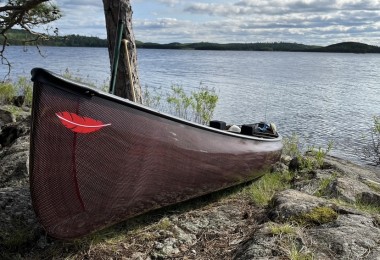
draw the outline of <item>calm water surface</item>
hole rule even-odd
[[[140,78],[141,84],[153,87],[160,87],[164,90],[169,89],[171,84],[180,84],[189,91],[203,84],[216,89],[220,97],[214,118],[237,124],[261,121],[275,122],[280,132],[286,136],[296,133],[310,145],[326,147],[329,141],[335,142],[332,154],[342,158],[358,162],[357,152],[363,145],[363,138],[372,122],[372,116],[380,114],[380,54],[367,54],[363,55],[353,54],[263,52],[237,52],[177,50],[150,50],[138,49],[138,57]],[[25,53],[22,47],[9,47],[6,54],[13,66],[11,77],[15,78],[19,75],[28,75],[32,67],[42,67],[61,74],[68,68],[72,74],[89,80],[98,85],[104,84],[109,78],[109,70],[108,51],[103,48],[69,48],[41,47],[45,58],[41,57],[34,48],[30,48]],[[0,76],[7,74],[3,65],[0,69]]]

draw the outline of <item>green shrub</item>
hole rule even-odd
[[[62,75],[65,79],[71,80],[76,82],[81,83],[93,88],[100,89],[106,92],[108,92],[109,87],[108,84],[104,83],[99,87],[91,81],[91,79],[89,75],[88,74],[86,78],[84,78],[74,75],[67,67]],[[77,70],[77,73],[79,73],[79,70]]]
[[[317,149],[314,147],[309,147],[309,155],[314,159],[310,162],[305,162],[305,164],[310,164],[309,168],[322,168],[323,164],[324,164],[324,160],[326,156],[331,150],[333,146],[333,142],[330,141],[328,144],[327,148],[325,150],[320,147]]]
[[[173,115],[195,122],[202,124],[208,124],[212,117],[218,100],[218,96],[215,90],[206,86],[201,85],[198,90],[186,93],[182,86],[172,84],[170,92],[163,94],[162,92],[158,92],[157,89],[145,87],[143,91],[143,104],[152,108],[157,109],[163,112],[167,112]],[[166,99],[162,99],[161,96],[166,96]]]
[[[330,177],[322,179],[320,182],[317,192],[316,191],[314,195],[320,197],[327,195],[326,193],[327,189],[330,185],[331,183],[337,179],[338,174],[335,171]]]
[[[201,86],[199,90],[195,92],[192,92],[192,98],[196,101],[192,103],[194,109],[196,113],[195,114],[195,120],[193,121],[203,124],[208,124],[212,117],[218,100],[218,96],[215,93],[215,89],[210,89],[207,87]]]
[[[285,137],[283,140],[283,154],[286,155],[287,155],[293,158],[296,157],[301,157],[302,155],[302,151],[301,153],[302,148],[299,137],[297,134],[293,133],[292,136],[288,137]]]
[[[20,95],[25,96],[25,99],[24,104],[28,106],[31,106],[32,100],[32,82],[25,77],[19,77],[17,81],[15,82],[8,82],[0,83],[0,103],[5,104],[12,104],[13,98],[16,96]]]
[[[179,117],[190,120],[191,116],[192,118],[192,113],[191,108],[194,106],[193,103],[194,102],[192,96],[187,95],[182,87],[177,85],[172,85],[171,87],[171,91],[168,95],[166,100],[172,113],[173,114]]]
[[[306,156],[304,156],[302,150],[303,150],[303,146],[300,141],[300,139],[295,133],[290,137],[285,137],[283,140],[283,154],[289,156],[293,158],[297,157],[300,164],[300,169],[305,169],[309,171],[313,169],[322,168],[324,164],[324,160],[327,155],[333,147],[333,142],[329,142],[326,149],[322,149],[320,146],[317,150],[314,146],[308,146]]]
[[[158,110],[162,110],[161,107],[162,100],[161,98],[163,95],[161,91],[161,88],[156,88],[145,86],[146,87],[142,88],[142,97],[143,103],[144,105]]]
[[[15,86],[10,82],[2,82],[4,83],[0,83],[0,104],[10,104],[12,101],[13,97],[17,95],[17,90]]]
[[[24,105],[29,106],[33,105],[32,104],[32,99],[33,87],[32,82],[25,77],[19,77],[17,82],[16,82],[15,86],[18,91],[18,95],[23,95],[25,98]]]

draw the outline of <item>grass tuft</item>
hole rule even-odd
[[[317,191],[316,191],[314,195],[318,197],[321,197],[327,195],[327,190],[329,186],[330,186],[332,182],[336,180],[338,175],[337,173],[333,173],[329,178],[325,178],[321,180]]]
[[[298,247],[296,244],[296,243],[293,242],[289,251],[289,259],[292,260],[313,260],[314,258],[314,257],[312,253],[309,253],[303,252],[302,247],[300,250]]]
[[[354,205],[355,208],[361,211],[363,211],[372,214],[380,214],[380,207],[372,204],[365,203],[359,200],[358,199]]]
[[[156,224],[158,225],[155,225],[155,228],[158,230],[156,231],[163,230],[169,230],[172,225],[171,220],[170,222],[169,218],[166,217],[162,219]]]
[[[276,192],[284,190],[290,188],[290,181],[293,177],[291,173],[288,172],[284,174],[271,173],[266,174],[247,188],[245,191],[246,193],[256,205],[261,206],[267,206],[275,194]]]
[[[371,214],[380,214],[380,207],[372,204],[365,203],[357,199],[355,203],[351,203],[343,201],[339,199],[332,199],[330,201],[338,205],[339,205],[347,207],[361,211]]]
[[[364,181],[364,182],[372,191],[380,193],[380,184],[370,181]]]
[[[285,235],[295,235],[296,233],[296,227],[291,224],[287,223],[282,224],[272,223],[269,226],[269,231],[271,234],[280,236]]]
[[[316,225],[320,225],[328,223],[334,221],[338,218],[338,213],[329,207],[318,207],[314,208],[309,212],[299,215],[301,216],[296,216],[294,220],[303,225],[309,225],[307,224]]]

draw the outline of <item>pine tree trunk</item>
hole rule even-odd
[[[111,68],[113,63],[114,49],[116,45],[117,31],[118,20],[120,19],[124,22],[123,35],[122,39],[126,39],[128,42],[128,46],[129,58],[131,66],[131,70],[128,69],[125,48],[122,43],[121,49],[114,93],[118,96],[132,100],[133,94],[132,89],[133,91],[132,85],[134,87],[136,102],[141,103],[141,89],[137,69],[137,57],[136,46],[132,26],[132,10],[130,0],[121,0],[117,1],[113,0],[103,0],[106,23],[108,43],[108,46]],[[129,71],[131,71],[132,77],[132,83],[130,79]]]

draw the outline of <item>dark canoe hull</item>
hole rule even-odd
[[[30,161],[30,182],[33,206],[40,222],[51,236],[66,239],[78,237],[150,210],[186,200],[257,178],[264,174],[273,163],[279,160],[282,148],[281,137],[267,140],[258,138],[246,137],[214,129],[162,114],[131,102],[64,80],[41,69],[33,69],[32,74],[34,83]]]

